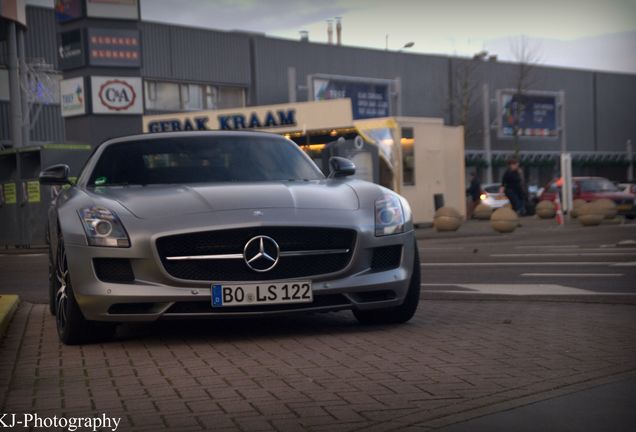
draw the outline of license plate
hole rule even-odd
[[[627,211],[631,209],[632,207],[632,205],[630,204],[621,204],[623,205],[618,205],[617,208],[618,211]]]
[[[299,281],[295,282],[273,282],[249,284],[213,284],[211,292],[212,294],[212,307],[244,306],[274,304],[303,303],[309,303],[313,301],[313,295],[311,282],[307,281]]]
[[[502,194],[498,195],[497,195],[495,199],[498,200],[504,200],[508,198],[504,195],[500,195]]]

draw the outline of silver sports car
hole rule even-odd
[[[420,287],[420,266],[409,205],[404,198],[376,184],[352,179],[356,167],[347,159],[334,157],[330,161],[331,173],[327,178],[295,143],[277,135],[243,132],[185,132],[122,137],[105,142],[92,153],[74,185],[70,182],[68,165],[55,165],[40,173],[41,184],[62,186],[49,211],[48,226],[50,269],[50,312],[55,314],[59,338],[66,344],[82,343],[111,336],[117,323],[176,318],[245,316],[350,309],[361,323],[400,323],[409,320],[417,309]]]

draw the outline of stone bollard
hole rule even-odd
[[[479,203],[473,212],[473,216],[475,219],[482,220],[489,220],[493,211],[493,209],[487,205],[482,203]]]
[[[578,219],[580,223],[584,226],[593,226],[600,225],[604,218],[605,218],[605,214],[603,213],[602,209],[592,203],[586,203],[579,207],[578,212]]]
[[[583,205],[587,202],[586,201],[582,199],[575,199],[572,204],[573,204],[572,208],[570,211],[570,216],[573,218],[577,218],[581,207]]]
[[[555,217],[556,211],[556,207],[554,202],[547,200],[541,200],[537,205],[535,211],[538,216],[542,219],[550,219]]]
[[[434,219],[433,224],[436,230],[440,232],[445,231],[456,231],[460,226],[462,222],[462,217],[460,213],[455,209],[451,207],[445,206],[435,211]]]
[[[519,221],[518,216],[516,212],[508,208],[503,207],[493,212],[490,221],[492,228],[496,231],[503,233],[508,233],[512,232],[517,228]]]
[[[606,198],[602,198],[592,202],[591,204],[598,208],[601,213],[604,214],[605,219],[611,219],[615,218],[618,212],[617,206],[616,206],[615,202],[611,200]]]

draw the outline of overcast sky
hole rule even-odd
[[[515,60],[511,49],[523,34],[527,39],[529,46],[538,52],[542,64],[623,72],[636,73],[636,0],[347,0],[174,0],[141,0],[142,19],[215,29],[261,32],[274,37],[298,39],[300,30],[308,30],[311,42],[327,42],[326,20],[342,16],[343,44],[348,45],[385,49],[388,34],[388,49],[398,51],[406,42],[415,42],[408,52],[444,54],[468,56],[484,48],[504,60]],[[54,0],[27,0],[28,3],[52,6]]]

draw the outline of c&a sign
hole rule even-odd
[[[101,77],[93,76],[91,79],[91,84],[92,106],[94,114],[143,114],[143,109],[142,80],[138,77]]]

